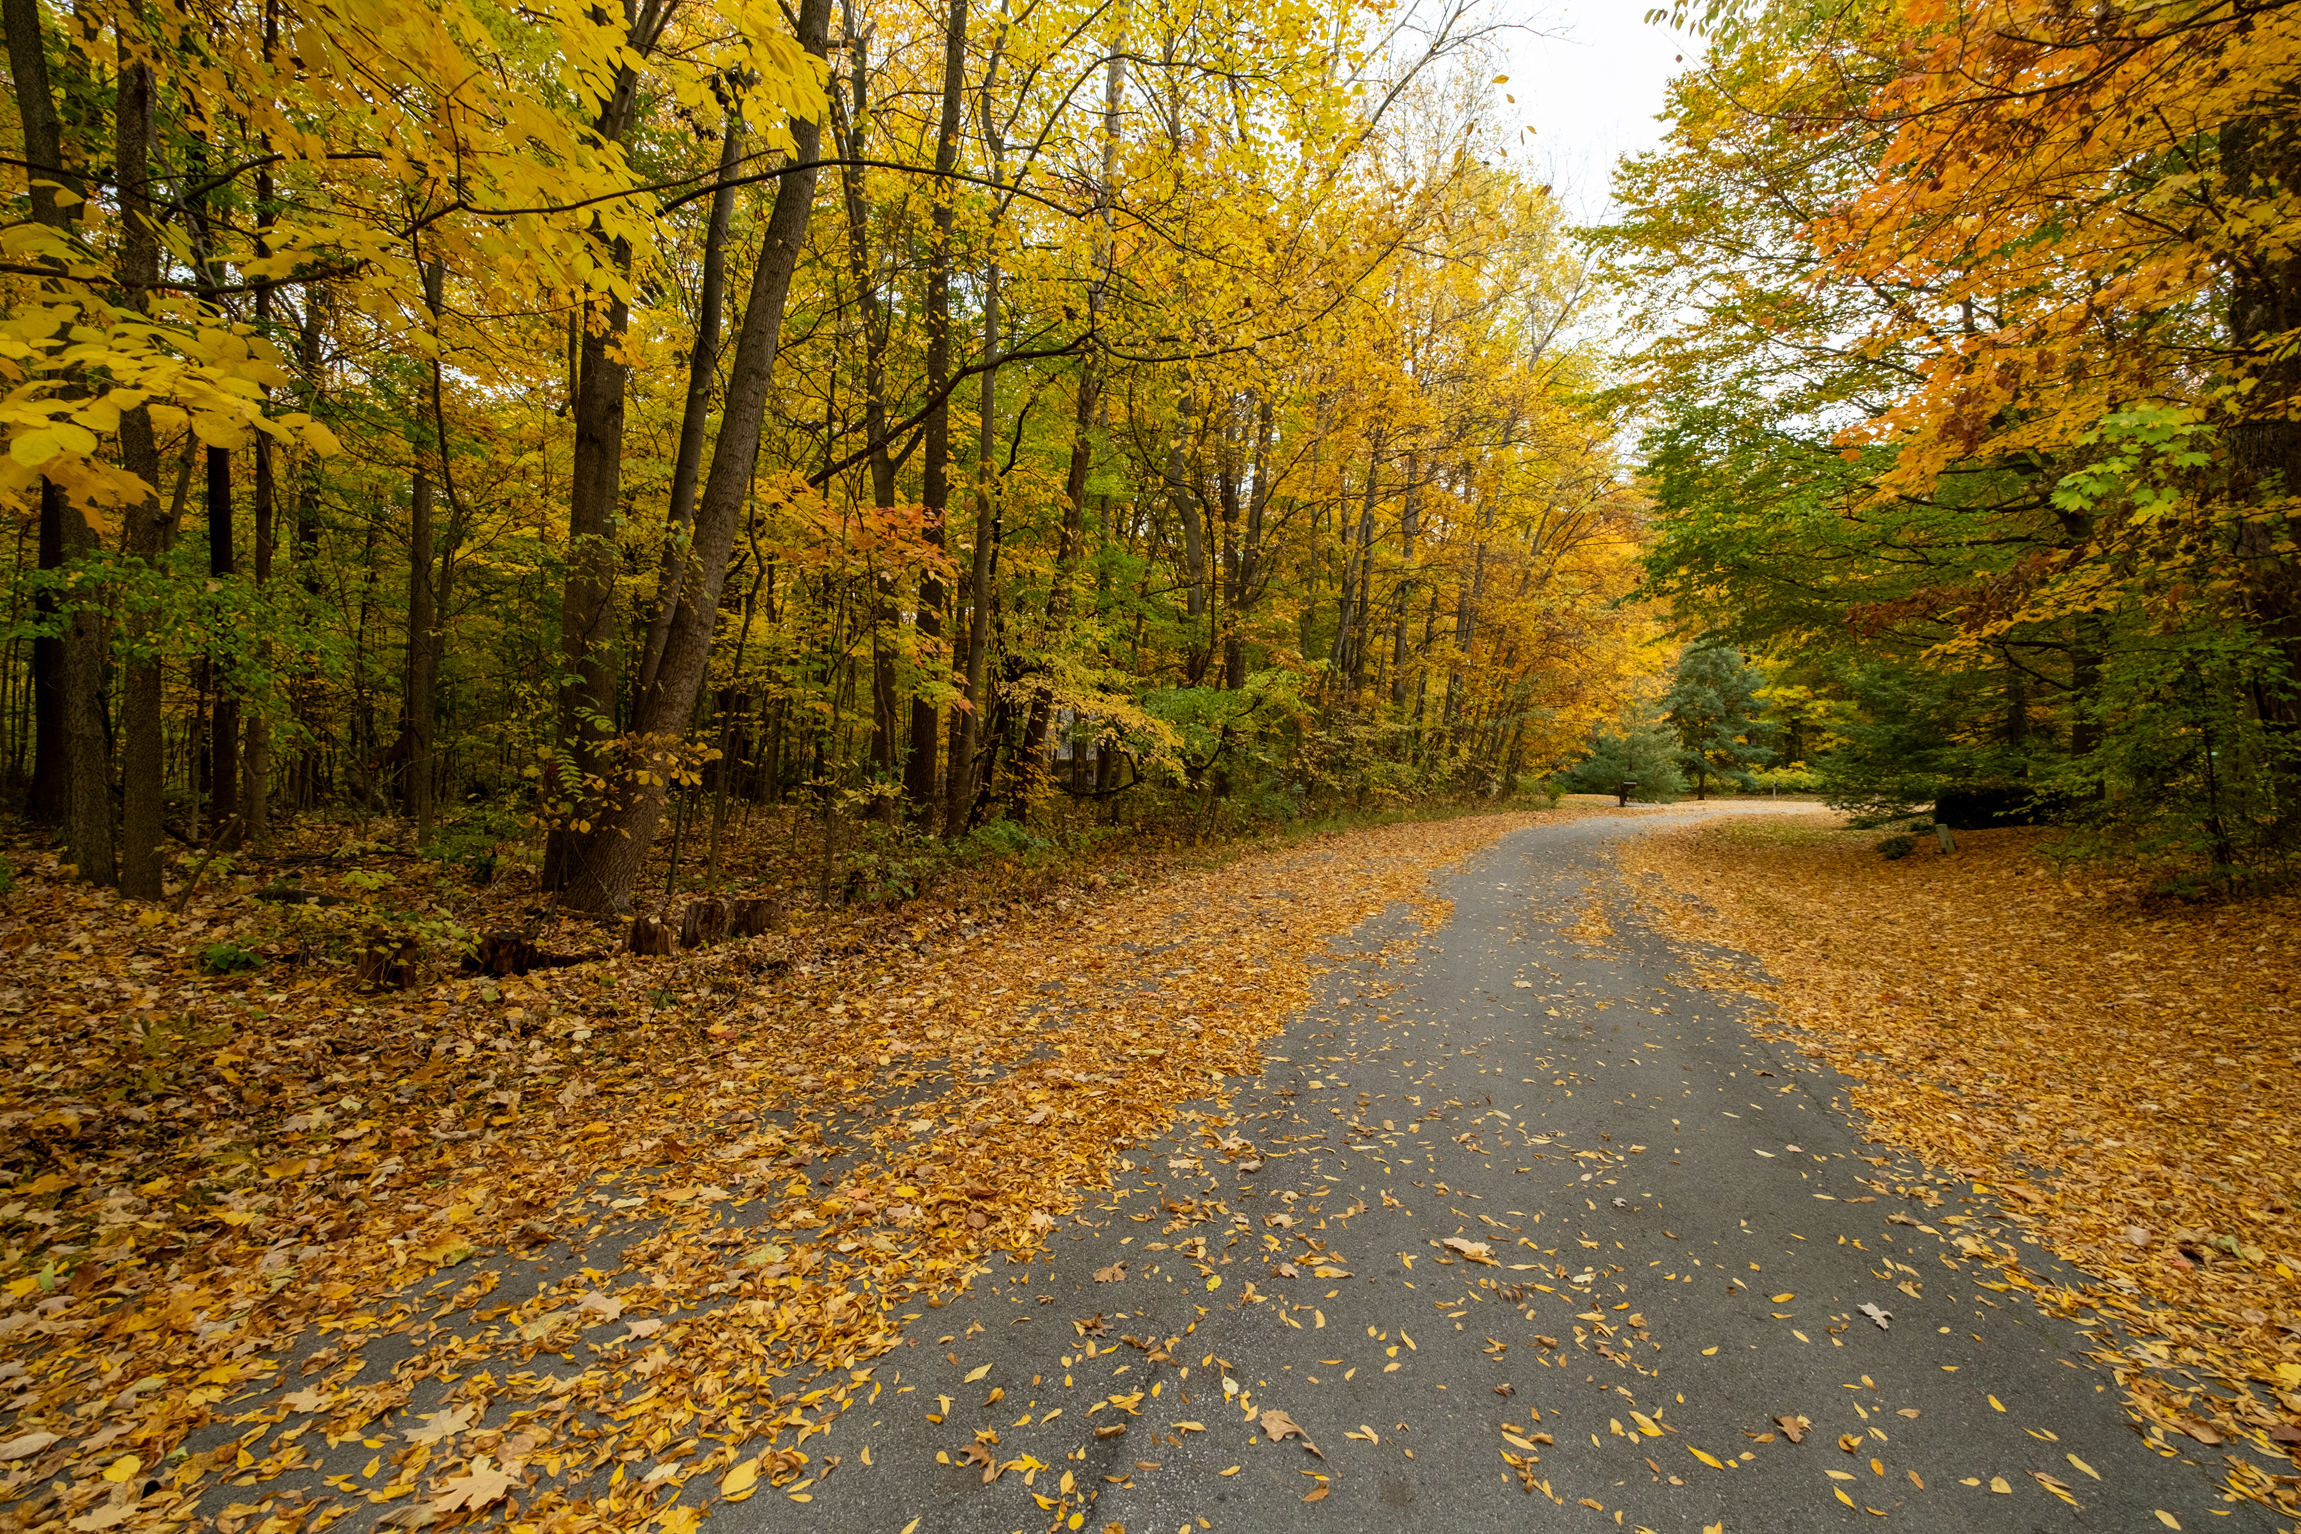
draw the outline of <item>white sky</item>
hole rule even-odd
[[[1515,109],[1536,134],[1511,148],[1511,163],[1528,166],[1552,182],[1555,193],[1580,220],[1597,221],[1608,209],[1611,166],[1620,155],[1656,144],[1667,79],[1697,60],[1697,41],[1642,19],[1658,0],[1498,0],[1492,18],[1520,23],[1529,29],[1502,35],[1511,83],[1501,88],[1516,97]]]

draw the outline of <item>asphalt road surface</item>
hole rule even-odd
[[[1139,1148],[1112,1192],[1091,1197],[1033,1264],[993,1263],[946,1307],[907,1313],[908,1344],[879,1363],[876,1394],[807,1446],[841,1463],[824,1478],[714,1508],[711,1528],[906,1531],[1390,1529],[1838,1529],[2275,1529],[2261,1508],[2223,1499],[2206,1464],[2160,1454],[2132,1430],[2083,1338],[1967,1257],[1959,1241],[2021,1240],[1973,1188],[1939,1180],[1863,1137],[1835,1073],[1753,1037],[1725,997],[1691,987],[1687,954],[1641,923],[1606,853],[1620,839],[1683,819],[1640,815],[1566,822],[1517,833],[1439,882],[1453,918],[1429,933],[1398,912],[1337,944],[1352,955],[1268,1055],[1264,1077],[1232,1085],[1228,1150],[1197,1122]],[[1308,1435],[1270,1442],[1262,1414],[1275,1409]]]

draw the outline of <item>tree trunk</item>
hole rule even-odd
[[[619,504],[626,373],[620,354],[629,305],[618,295],[607,302],[602,330],[586,329],[581,341],[579,383],[574,408],[574,437],[566,575],[559,644],[562,678],[559,699],[557,772],[561,797],[587,815],[595,798],[591,780],[600,772],[602,748],[616,733],[615,581],[616,571],[615,524]],[[566,882],[581,836],[561,827],[548,836],[543,876],[546,889],[558,889]],[[612,257],[617,271],[628,268],[629,244],[618,239]]]
[[[696,516],[689,577],[696,583],[692,601],[682,601],[667,637],[657,684],[635,726],[642,736],[668,739],[684,730],[708,662],[729,555],[751,493],[787,298],[805,237],[816,186],[821,123],[794,120],[792,162],[808,167],[781,176],[757,263],[727,385],[722,423]],[[566,881],[565,900],[574,908],[599,912],[627,909],[633,883],[661,816],[665,792],[662,772],[625,770],[619,776]],[[799,43],[816,58],[824,58],[831,0],[801,0],[796,29]],[[631,769],[651,768],[654,763],[633,762]]]
[[[995,475],[996,388],[1002,270],[995,258],[986,264],[983,305],[982,355],[986,365],[979,379],[979,411],[975,491],[976,517],[967,591],[967,624],[963,708],[956,710],[946,783],[945,836],[955,839],[971,829],[979,779],[977,763],[983,737],[984,688],[993,596],[993,576],[999,532]],[[989,90],[996,77],[1005,38],[1003,19],[985,81],[983,132],[994,181],[1003,184],[1005,172],[1004,143],[989,110]]]
[[[672,482],[656,604],[651,617],[637,690],[643,698],[656,686],[664,642],[685,581],[687,534],[693,515],[720,342],[725,286],[725,244],[732,217],[743,135],[741,119],[730,110],[724,131],[719,164],[720,184],[714,194],[704,247],[696,333],[688,358],[688,385]]]
[[[947,389],[950,366],[950,287],[953,264],[954,190],[948,178],[956,168],[961,118],[961,94],[968,24],[968,0],[948,0],[941,99],[938,121],[926,303],[926,370],[931,406],[923,428],[922,500],[925,508],[925,537],[934,549],[943,549],[949,496],[950,437]],[[931,826],[935,793],[940,715],[936,704],[922,694],[911,699],[908,752],[904,768],[905,793],[914,821]],[[922,664],[940,648],[946,592],[934,574],[924,574],[920,579],[916,621]]]
[[[405,812],[414,825],[417,846],[421,847],[431,832],[434,813],[432,766],[434,710],[438,664],[433,579],[434,541],[434,491],[428,468],[419,465],[414,473],[409,544],[407,631],[408,656],[403,733],[406,749],[402,796]]]
[[[607,298],[600,331],[581,326],[572,411],[575,436],[569,495],[568,567],[563,598],[559,644],[561,674],[552,791],[588,811],[603,747],[616,733],[617,673],[614,602],[616,569],[615,526],[620,504],[627,368],[620,354],[628,320],[628,303],[618,289]],[[624,63],[594,126],[602,143],[619,142],[626,133],[639,97],[639,75],[634,64]],[[626,0],[629,49],[643,59],[651,54],[677,0]],[[583,839],[562,825],[548,834],[541,882],[548,891],[562,887]],[[627,275],[632,254],[627,239],[605,245],[613,272]]]
[[[1092,431],[1100,383],[1097,346],[1090,344],[1082,353],[1074,419],[1074,432],[1064,490],[1063,517],[1054,578],[1047,605],[1051,643],[1060,643],[1074,607],[1073,581],[1082,550],[1086,485],[1094,451]],[[1123,44],[1113,48],[1106,69],[1104,138],[1101,179],[1097,189],[1097,203],[1104,226],[1098,231],[1094,278],[1088,293],[1089,331],[1098,327],[1115,243],[1109,223],[1125,68]],[[1035,689],[1022,747],[1013,766],[1017,788],[1016,807],[1026,812],[1046,770],[1046,744],[1053,711],[1052,692],[1042,685]]]
[[[67,776],[65,811],[66,852],[82,882],[109,886],[116,882],[112,820],[109,737],[103,712],[105,664],[109,650],[108,627],[102,610],[90,602],[70,602],[65,605],[58,675]],[[101,550],[98,538],[58,484],[42,481],[43,521],[53,500],[61,528],[64,565],[92,557]]]
[[[230,848],[239,845],[242,829],[238,766],[240,709],[236,686],[224,665],[212,666],[215,693],[210,722],[210,827],[216,845]],[[210,578],[221,581],[235,575],[235,560],[230,451],[210,445],[206,450],[206,505]]]
[[[122,807],[119,858],[123,894],[155,902],[163,897],[164,677],[150,610],[136,606],[128,611],[129,656],[122,685]],[[150,285],[158,275],[158,244],[149,195],[149,148],[152,135],[154,81],[149,67],[123,56],[116,93],[116,171],[122,226],[119,266],[126,306],[140,313],[149,310]],[[159,451],[149,412],[141,408],[123,413],[119,430],[123,466],[150,487],[144,499],[124,508],[124,553],[155,581],[159,561],[171,540],[173,516],[164,511],[158,487]]]

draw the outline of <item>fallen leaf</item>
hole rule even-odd
[[[60,1440],[58,1434],[45,1432],[31,1432],[19,1436],[0,1444],[0,1463],[26,1457]]]
[[[1989,1488],[1993,1493],[2004,1494],[2010,1494],[2012,1489],[2007,1480],[2001,1476],[1993,1476],[1989,1483]]]
[[[1458,1237],[1448,1237],[1441,1243],[1445,1248],[1453,1250],[1473,1262],[1489,1265],[1498,1265],[1492,1254],[1492,1249],[1489,1243],[1468,1240]]]
[[[1776,1416],[1773,1420],[1782,1430],[1784,1437],[1793,1445],[1801,1443],[1805,1432],[1810,1426],[1810,1421],[1802,1416]]]
[[[1306,1503],[1320,1501],[1328,1495],[1329,1488],[1325,1483],[1318,1486],[1299,1500]]]
[[[1839,1447],[1844,1451],[1850,1454],[1856,1452],[1865,1441],[1860,1434],[1849,1433],[1841,1435],[1837,1441]]]
[[[1891,1312],[1882,1309],[1873,1303],[1866,1302],[1857,1308],[1861,1313],[1870,1319],[1882,1330],[1890,1330]]]
[[[1323,1458],[1323,1454],[1287,1412],[1281,1409],[1271,1408],[1262,1412],[1259,1421],[1262,1430],[1272,1443],[1278,1443],[1290,1436],[1299,1438],[1310,1452]]]
[[[1119,1262],[1094,1271],[1092,1277],[1097,1283],[1113,1283],[1123,1281],[1127,1278],[1126,1262]]]
[[[424,1425],[406,1432],[407,1441],[414,1444],[434,1444],[467,1430],[472,1424],[473,1418],[469,1407],[458,1407],[427,1414],[423,1418]]]
[[[430,1506],[436,1512],[445,1514],[462,1508],[477,1509],[486,1506],[501,1498],[517,1483],[513,1475],[494,1465],[487,1455],[471,1460],[466,1475],[446,1480],[442,1495],[431,1502]]]

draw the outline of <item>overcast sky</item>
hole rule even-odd
[[[1529,165],[1552,182],[1556,193],[1579,218],[1595,221],[1606,211],[1611,167],[1619,155],[1655,144],[1660,132],[1654,117],[1662,108],[1666,81],[1695,56],[1691,40],[1642,18],[1657,0],[1501,0],[1492,14],[1534,29],[1505,35],[1510,85],[1523,121],[1536,135],[1512,150],[1511,161]]]

